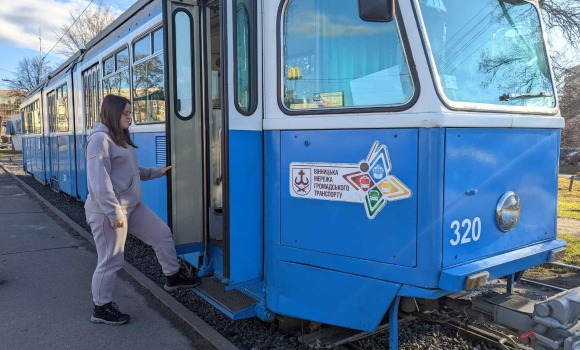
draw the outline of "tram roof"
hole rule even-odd
[[[43,87],[47,85],[48,82],[58,76],[78,61],[83,54],[102,41],[112,32],[118,28],[131,18],[144,7],[155,0],[137,0],[129,9],[124,12],[115,20],[95,37],[89,41],[84,49],[78,51],[66,61],[57,68],[49,73],[48,77],[44,79],[38,84],[26,95],[25,99],[34,94]]]
[[[104,39],[112,32],[118,28],[131,18],[138,12],[147,5],[155,0],[139,0],[136,2],[124,12],[114,21],[96,36],[91,40],[90,40],[86,46],[86,51],[90,50],[93,47]]]

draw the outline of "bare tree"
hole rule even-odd
[[[63,23],[59,32],[54,34],[59,38],[63,37],[57,46],[56,52],[67,57],[71,57],[75,53],[81,49],[85,48],[87,43],[96,36],[115,20],[116,16],[113,11],[111,5],[103,6],[102,0],[89,6],[86,10],[80,5],[69,11],[70,19],[68,23]]]
[[[18,92],[18,94],[25,93],[31,90],[41,82],[49,73],[52,69],[49,62],[43,61],[41,66],[41,61],[39,56],[33,56],[29,57],[25,57],[18,62],[18,67],[16,71],[12,73],[14,78],[8,80],[10,89]]]
[[[550,30],[549,35],[561,35],[576,52],[576,53],[580,52],[580,1],[560,0],[540,0],[540,4],[544,21],[548,29]]]

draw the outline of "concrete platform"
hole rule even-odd
[[[60,220],[55,220],[44,204],[24,190],[18,182],[0,168],[0,316],[0,348],[5,349],[167,349],[217,349],[160,301],[123,271],[118,274],[114,298],[123,312],[130,314],[132,318],[129,324],[117,327],[90,323],[92,309],[91,281],[97,258],[94,247],[80,235],[71,234],[72,229]]]

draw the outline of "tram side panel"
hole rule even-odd
[[[416,129],[390,129],[383,130],[267,131],[265,139],[266,176],[265,189],[266,266],[267,308],[279,314],[362,330],[374,330],[383,318],[404,283],[434,288],[437,284],[437,255],[429,251],[440,251],[432,240],[441,235],[440,227],[431,227],[422,243],[418,242],[419,202],[419,146],[420,131]],[[438,187],[437,179],[433,179],[433,186]],[[436,257],[427,262],[424,257]],[[438,207],[435,199],[433,206]]]
[[[75,172],[74,155],[74,135],[63,135],[61,136],[56,136],[57,141],[58,157],[57,161],[58,163],[58,171],[56,175],[58,179],[60,191],[72,196],[76,196]]]
[[[556,239],[558,155],[560,136],[560,130],[518,129],[446,129],[444,229],[443,265],[446,267],[499,254],[543,241]],[[499,227],[496,218],[496,208],[502,195],[509,191],[515,193],[520,199],[521,215],[514,229],[506,232]]]
[[[166,166],[166,137],[164,133],[132,133],[134,143],[138,146],[137,153],[139,160],[140,167],[156,168]],[[142,181],[143,195],[143,202],[160,217],[163,221],[167,223],[167,183],[166,176],[152,181]]]
[[[33,168],[32,172],[37,178],[39,180],[43,182],[45,181],[44,170],[44,157],[45,147],[44,143],[45,137],[41,134],[33,136],[32,156],[33,160]]]
[[[85,147],[86,139],[86,134],[75,134],[74,138],[76,143],[76,167],[77,189],[77,195],[80,200],[84,202],[88,196],[88,189],[86,167]]]

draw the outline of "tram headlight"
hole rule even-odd
[[[496,220],[500,229],[504,232],[511,231],[518,223],[520,218],[521,210],[520,200],[518,196],[512,191],[508,191],[502,195],[497,205],[496,212]]]

